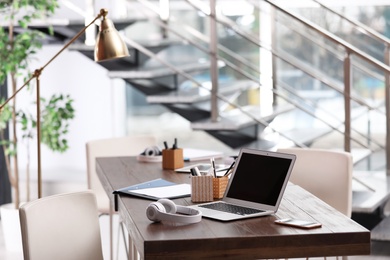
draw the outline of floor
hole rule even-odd
[[[130,134],[155,134],[159,142],[163,142],[165,140],[173,140],[176,136],[183,147],[190,147],[206,149],[214,149],[230,153],[234,152],[230,148],[202,132],[193,132],[187,122],[173,114],[168,114],[155,118],[139,118],[137,122],[132,122],[130,126]],[[371,248],[371,255],[367,256],[351,256],[347,258],[350,260],[370,259],[375,260],[390,259],[390,242],[372,241]],[[102,216],[100,219],[103,249],[104,259],[110,259],[108,234],[108,216]],[[22,260],[23,256],[21,252],[10,252],[5,249],[2,226],[0,224],[0,260]],[[123,238],[119,236],[119,247],[116,251],[118,238],[118,219],[115,217],[114,236],[114,244],[115,246],[114,259],[126,259]],[[151,126],[157,123],[160,127],[157,129]],[[139,127],[140,125],[144,126],[141,130]],[[310,258],[313,259],[324,259],[322,258]],[[334,257],[326,259],[335,259]]]

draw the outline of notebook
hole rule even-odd
[[[224,195],[223,200],[189,206],[201,210],[203,217],[211,218],[222,221],[227,221],[268,215],[273,214],[277,211],[289,179],[296,159],[295,155],[283,153],[258,150],[246,148],[241,149]],[[234,208],[233,213],[225,212],[225,209],[211,209],[217,206],[222,207],[230,206]]]

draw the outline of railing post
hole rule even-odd
[[[273,51],[277,51],[277,33],[276,18],[277,12],[276,10],[273,6],[271,9],[271,28],[272,40],[271,47]],[[278,80],[277,59],[278,59],[272,52],[272,83],[273,89],[277,89]],[[277,100],[276,95],[274,92],[273,103],[274,105],[278,105],[278,98]]]
[[[385,78],[385,99],[386,119],[386,170],[386,174],[390,176],[390,92],[389,94],[390,88],[390,76],[388,72],[384,70]],[[385,50],[385,61],[386,65],[390,65],[390,47],[387,43]]]
[[[0,205],[1,205],[12,202],[12,196],[11,187],[8,174],[8,170],[6,166],[5,156],[4,151],[3,149],[0,149],[0,188],[2,192],[0,194]],[[5,100],[8,95],[7,80],[8,77],[6,77],[4,83],[0,85],[0,99],[4,98]],[[9,128],[7,124],[7,128],[3,129],[3,135],[6,140],[10,139],[9,138]]]
[[[347,50],[344,60],[344,98],[345,116],[344,143],[344,150],[348,152],[351,152],[351,103],[350,99],[351,95],[351,86],[352,72],[351,59],[350,52]]]
[[[170,15],[170,4],[169,0],[161,0],[159,1],[160,9],[160,18],[163,23],[168,24],[169,19]],[[166,39],[167,37],[168,39],[168,31],[167,31],[164,26],[162,29],[161,27],[162,38]]]
[[[169,0],[161,0],[159,1],[160,11],[160,19],[165,22],[169,20],[170,12],[170,5]]]
[[[210,0],[210,59],[211,65],[210,70],[212,87],[211,90],[211,118],[212,122],[216,122],[219,120],[218,97],[217,98],[218,88],[218,75],[217,44],[217,40],[218,34],[217,36],[216,19],[216,0]]]

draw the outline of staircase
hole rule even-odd
[[[204,1],[191,0],[171,1],[169,21],[161,19],[159,11],[165,9],[156,1],[128,1],[128,5],[135,5],[139,17],[113,20],[118,30],[123,30],[131,56],[120,60],[99,63],[108,70],[109,77],[123,79],[129,87],[139,90],[149,104],[159,104],[178,114],[189,121],[193,129],[206,132],[234,149],[246,146],[273,151],[280,144],[304,147],[318,147],[351,151],[355,156],[355,169],[367,171],[385,171],[389,155],[386,146],[387,141],[388,109],[385,105],[389,99],[384,90],[389,87],[387,78],[390,71],[388,60],[390,41],[382,35],[315,0],[319,7],[295,10],[280,5],[273,1],[240,1],[240,10],[234,10],[228,1],[218,1],[221,8],[214,16],[214,5]],[[73,21],[68,25],[54,26],[54,36],[48,36],[48,42],[65,41],[73,36],[84,26],[84,21]],[[342,27],[324,25],[317,21],[318,13],[332,15],[331,21],[342,21],[343,27],[347,23],[354,31],[349,38]],[[146,36],[134,41],[133,36],[140,33],[139,28],[133,29],[140,24],[147,24],[147,28],[153,28],[161,33],[159,38],[151,40]],[[76,44],[70,45],[71,49],[93,59],[93,49],[80,41]],[[367,48],[360,42],[362,38],[377,41],[371,46],[385,46],[380,49]],[[48,31],[47,25],[34,26],[44,32]],[[216,28],[218,37],[214,38],[208,33]],[[264,33],[264,26],[272,30]]]
[[[300,147],[320,146],[345,150],[361,155],[355,167],[366,170],[384,170],[386,166],[385,136],[387,120],[383,87],[386,83],[384,75],[390,71],[385,59],[390,41],[382,35],[315,0],[319,7],[313,10],[299,9],[290,10],[272,1],[259,1],[249,0],[240,2],[247,13],[235,15],[226,15],[220,12],[212,19],[213,4],[194,0],[172,1],[171,6],[159,6],[157,1],[138,0],[127,5],[136,5],[137,16],[113,21],[119,31],[123,29],[131,56],[120,60],[98,63],[108,70],[109,77],[122,79],[145,95],[147,103],[162,105],[191,122],[191,127],[195,130],[205,131],[234,149],[245,146],[261,149],[274,149],[281,142]],[[324,30],[324,19],[317,19],[315,14],[328,12],[366,33],[353,33],[348,38],[341,28],[333,26],[333,31]],[[84,21],[80,19],[65,25],[54,25],[54,35],[47,38],[49,42],[65,41],[70,38],[84,26]],[[146,24],[161,32],[159,39],[149,40],[147,35],[141,40],[131,40],[138,31],[131,29],[140,24]],[[362,44],[355,40],[363,35],[366,40],[369,36],[387,46],[384,50],[360,49]],[[78,51],[93,60],[93,48],[83,44],[83,38],[76,44],[70,45],[70,49]],[[268,23],[273,30],[272,34],[260,37],[260,30],[255,24]],[[165,8],[171,8],[169,21],[162,20],[158,13]],[[369,165],[370,156],[382,157],[383,164]],[[260,70],[268,65],[259,56],[272,55],[267,61],[272,69],[265,73]],[[358,82],[346,81],[345,73],[353,74]],[[213,27],[218,28],[216,39],[207,33]],[[33,27],[47,33],[48,25],[34,25]],[[244,19],[255,19],[249,26],[240,21]],[[187,15],[199,24],[185,23]],[[221,4],[221,10],[229,10],[229,3]],[[379,138],[374,136],[376,127],[380,128]],[[216,55],[210,55],[212,46],[217,50]],[[326,140],[333,140],[337,144],[328,145]],[[213,60],[217,67],[213,75]],[[379,52],[385,53],[380,58]]]

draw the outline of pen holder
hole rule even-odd
[[[215,199],[219,199],[223,198],[227,185],[229,180],[228,176],[223,176],[225,177],[213,178],[213,198]]]
[[[192,176],[191,179],[191,198],[192,202],[206,202],[213,201],[213,177],[211,176]]]
[[[168,169],[173,170],[175,169],[184,167],[183,150],[184,149],[178,148],[176,149],[166,149],[162,150],[162,165],[163,169]]]

